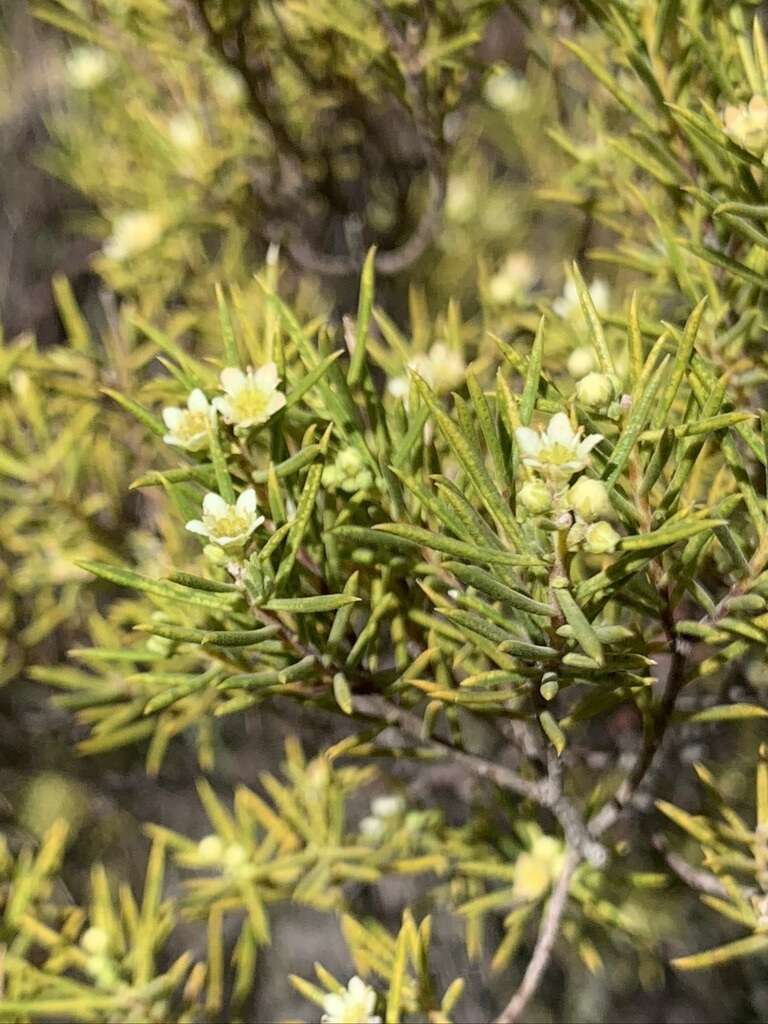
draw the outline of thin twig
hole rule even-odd
[[[496,1020],[496,1024],[515,1024],[537,989],[549,964],[554,946],[566,907],[571,878],[580,861],[580,857],[577,851],[569,849],[566,854],[561,873],[553,890],[541,919],[538,935],[532,956],[526,968],[520,985]]]

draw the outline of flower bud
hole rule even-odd
[[[608,522],[601,521],[593,524],[587,528],[584,540],[585,550],[593,554],[613,553],[621,537]]]
[[[197,853],[199,857],[207,862],[214,862],[220,860],[223,856],[225,847],[223,842],[219,836],[214,834],[209,834],[200,840],[197,847]]]
[[[576,390],[577,400],[587,408],[598,410],[603,408],[612,400],[614,393],[613,384],[608,376],[602,373],[590,372],[577,383]]]
[[[518,500],[527,511],[534,515],[542,514],[550,510],[552,506],[552,496],[548,487],[542,481],[529,481],[523,485],[518,493]]]
[[[573,509],[581,519],[587,522],[592,522],[599,518],[611,515],[612,510],[605,484],[601,481],[582,476],[571,486],[568,492],[568,499]]]
[[[87,929],[80,938],[80,944],[85,951],[93,956],[103,956],[107,951],[109,947],[109,937],[107,933],[103,928],[92,926]]]
[[[595,356],[593,351],[590,347],[582,346],[575,349],[568,358],[567,363],[567,370],[570,376],[575,380],[580,380],[595,369]]]

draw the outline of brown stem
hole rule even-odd
[[[580,855],[570,848],[566,854],[562,870],[542,916],[533,954],[526,968],[521,983],[501,1013],[496,1019],[496,1024],[515,1024],[537,989],[549,964],[567,904],[568,891],[573,874],[580,862]]]

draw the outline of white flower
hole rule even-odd
[[[747,105],[736,106],[730,105],[725,108],[723,119],[725,131],[737,144],[757,155],[762,155],[768,145],[768,103],[762,95],[754,95]]]
[[[577,291],[573,281],[569,278],[565,283],[563,294],[552,302],[552,309],[560,317],[567,319],[574,315],[580,308],[580,304]],[[608,284],[601,278],[595,278],[589,286],[588,290],[597,311],[606,313],[610,304],[610,290]]]
[[[530,105],[530,88],[525,78],[510,71],[500,71],[490,77],[485,84],[484,93],[486,100],[495,108],[507,113],[515,113],[523,111]]]
[[[528,466],[558,480],[566,480],[589,464],[589,453],[603,439],[603,435],[593,434],[581,439],[582,427],[574,431],[566,414],[561,412],[554,415],[544,433],[540,433],[528,427],[517,428],[515,434],[523,462]]]
[[[489,282],[489,296],[496,304],[503,305],[509,303],[518,296],[526,292],[534,281],[535,271],[531,258],[523,252],[509,254],[500,268],[491,278]]]
[[[175,445],[191,451],[199,451],[208,445],[208,426],[211,414],[211,408],[203,392],[196,388],[190,394],[187,400],[187,408],[167,407],[162,410],[162,418],[169,432],[163,437],[165,443]]]
[[[359,977],[354,975],[349,982],[345,991],[330,993],[324,998],[323,1005],[324,1013],[321,1019],[322,1024],[380,1024],[381,1017],[372,1014],[376,1003],[376,992]]]
[[[78,89],[89,90],[97,87],[107,76],[110,66],[109,58],[105,51],[97,47],[81,46],[75,48],[68,53],[65,62],[66,75],[71,86]]]
[[[234,367],[227,367],[220,373],[220,380],[225,396],[214,398],[213,404],[227,422],[241,428],[246,428],[264,423],[285,405],[285,397],[279,390],[279,380],[275,363],[270,361],[254,372],[250,367],[246,372]]]
[[[433,344],[427,353],[417,353],[410,361],[408,366],[422,377],[425,382],[437,392],[446,392],[458,386],[464,379],[466,367],[461,353],[451,348],[443,342],[438,341]],[[401,398],[408,394],[408,378],[398,377],[388,381],[388,391],[395,397]]]
[[[202,139],[200,128],[197,119],[189,111],[182,111],[171,117],[168,123],[168,130],[169,138],[178,149],[188,151],[193,150],[199,146]]]
[[[401,815],[405,809],[405,802],[401,795],[394,794],[376,797],[371,804],[371,810],[373,815],[378,818],[389,818]]]
[[[595,354],[591,347],[582,346],[575,349],[568,358],[567,365],[567,371],[573,379],[579,380],[586,376],[595,369],[596,365]]]
[[[108,258],[118,262],[126,260],[150,248],[162,235],[165,225],[164,219],[161,214],[151,211],[131,211],[116,217],[112,224],[112,233],[103,246],[103,252]]]
[[[228,504],[220,495],[210,492],[205,495],[202,506],[203,510],[202,520],[192,520],[185,525],[190,532],[206,537],[222,547],[244,543],[257,527],[264,521],[264,517],[257,515],[256,492],[251,488],[242,492],[234,505]]]

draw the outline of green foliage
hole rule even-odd
[[[71,665],[40,656],[28,675],[61,691],[54,699],[84,727],[78,753],[96,755],[139,745],[148,774],[160,773],[173,743],[193,741],[210,833],[197,839],[155,824],[143,901],[123,887],[115,904],[98,869],[88,913],[51,906],[47,884],[63,842],[54,829],[38,854],[7,858],[7,996],[22,1019],[57,1013],[87,1020],[242,1013],[276,907],[291,903],[338,915],[357,977],[338,981],[321,965],[293,986],[333,1019],[460,1020],[461,979],[437,983],[429,947],[435,925],[399,906],[396,925],[362,911],[361,891],[409,879],[426,914],[440,910],[463,932],[466,957],[523,977],[499,1020],[518,1020],[564,936],[580,973],[629,957],[647,985],[656,981],[665,942],[681,943],[681,926],[668,898],[676,875],[741,934],[671,964],[686,971],[765,951],[767,767],[759,753],[755,828],[737,810],[743,789],[696,767],[716,815],[691,815],[681,766],[691,739],[720,761],[756,747],[764,729],[768,578],[765,308],[768,48],[751,3],[583,3],[572,22],[556,4],[526,12],[527,77],[483,68],[478,41],[499,16],[496,3],[418,4],[186,4],[181,15],[155,3],[43,3],[41,16],[89,43],[69,56],[72,103],[56,117],[49,165],[84,191],[97,207],[90,226],[104,241],[94,265],[121,303],[97,339],[62,279],[54,287],[70,344],[40,352],[29,338],[2,347],[0,483],[6,681],[48,635],[70,645]],[[276,705],[324,729],[324,742],[306,758],[297,739],[288,741],[282,779],[264,772],[258,790],[235,784],[231,810],[203,776],[230,767],[227,728]],[[177,918],[206,923],[207,966],[159,954]],[[469,171],[488,184],[487,211],[522,196],[508,241],[472,218],[483,188],[467,193]],[[653,806],[701,845],[703,870],[670,851]],[[413,161],[373,151],[396,112]],[[562,216],[566,282],[542,246]],[[430,786],[441,770],[461,813],[448,816]],[[165,855],[185,878],[180,897],[163,895]],[[349,295],[317,280],[351,275],[359,281]],[[606,263],[612,286],[582,269]],[[320,252],[341,225],[343,244]]]

